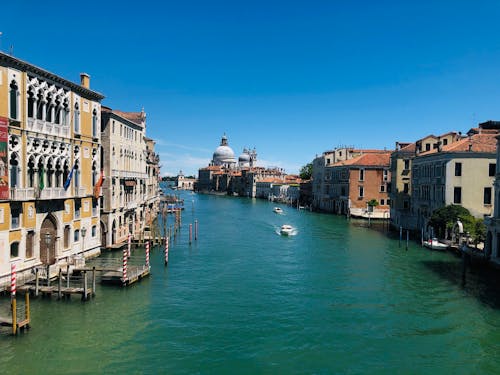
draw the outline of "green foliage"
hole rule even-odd
[[[375,207],[379,205],[379,202],[375,199],[371,199],[367,204],[369,205],[367,206]]]
[[[468,232],[472,240],[476,243],[484,241],[486,233],[486,227],[482,219],[477,219],[473,216],[470,213],[467,209],[459,205],[449,205],[435,210],[432,215],[428,225],[434,228],[435,234],[441,238],[445,238],[447,228],[450,232],[451,230],[458,219],[463,223],[464,234]]]
[[[305,180],[309,180],[311,178],[312,174],[312,170],[313,166],[312,163],[308,163],[300,169],[300,173],[299,174],[301,179]]]

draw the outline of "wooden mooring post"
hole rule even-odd
[[[58,298],[61,299],[62,297],[62,271],[63,270],[59,269],[58,287]]]
[[[39,293],[39,271],[38,266],[35,270],[35,296],[38,297]]]

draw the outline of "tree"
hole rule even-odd
[[[459,205],[449,205],[444,207],[439,208],[434,211],[429,221],[429,225],[434,229],[436,235],[441,238],[445,238],[446,230],[451,230],[458,219],[462,221],[464,227],[464,231],[468,231],[472,233],[475,218],[470,214],[469,210]]]
[[[300,173],[299,174],[301,179],[305,180],[309,180],[311,178],[312,174],[312,170],[313,166],[312,163],[308,163],[300,169]]]

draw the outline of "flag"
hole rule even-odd
[[[40,168],[39,175],[39,189],[41,192],[44,188],[44,169],[43,164]]]
[[[63,186],[66,191],[70,185],[73,174],[75,167],[75,165],[74,164]]]
[[[97,200],[99,198],[100,192],[101,187],[104,179],[104,172],[102,169],[101,172],[100,177],[96,184],[94,188],[94,196]]]

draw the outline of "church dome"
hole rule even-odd
[[[221,165],[232,166],[236,164],[234,152],[228,144],[227,137],[224,135],[221,140],[220,146],[216,148],[216,149],[213,155],[213,165]]]
[[[245,152],[240,155],[238,160],[240,161],[238,162],[249,162],[250,160],[250,155],[247,153]]]
[[[234,153],[232,149],[228,146],[218,146],[213,155],[214,160],[217,159],[221,160],[225,159],[229,159],[234,158]]]

